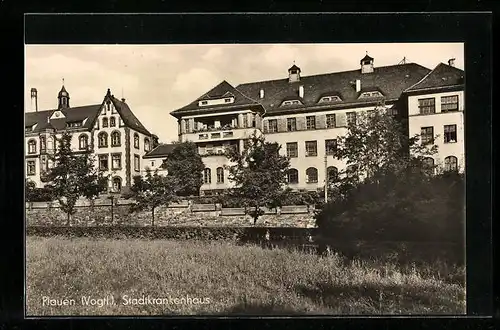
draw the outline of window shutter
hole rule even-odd
[[[337,114],[336,115],[336,127],[346,127],[347,125],[346,117],[346,113],[339,113]]]
[[[306,121],[305,117],[297,117],[296,121],[297,129],[298,131],[305,130],[306,126]]]
[[[286,124],[286,118],[279,118],[277,119],[278,121],[278,132],[286,132],[287,129]]]
[[[322,129],[326,128],[326,114],[316,115],[316,128],[318,129]]]

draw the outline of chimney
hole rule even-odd
[[[361,83],[360,79],[357,79],[356,82],[356,92],[360,92],[361,90]]]
[[[448,65],[452,67],[455,67],[455,58],[452,58],[448,60]]]
[[[121,102],[125,103],[126,98],[125,100],[125,98],[121,98]]]
[[[264,89],[261,88],[260,90],[259,97],[260,95],[260,99],[264,98]]]
[[[31,110],[36,112],[38,111],[37,102],[37,89],[35,88],[31,88]]]
[[[303,86],[299,86],[299,97],[302,98],[304,97],[304,88]]]

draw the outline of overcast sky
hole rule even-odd
[[[301,76],[358,69],[360,59],[367,53],[374,58],[374,66],[396,65],[405,57],[407,61],[417,63],[431,69],[441,62],[446,63],[451,58],[456,58],[455,65],[464,70],[464,52],[463,43],[393,44],[245,44],[203,45],[26,45],[26,75],[25,79],[26,111],[30,111],[30,88],[35,87],[38,91],[38,110],[45,110],[57,107],[57,95],[64,79],[66,88],[70,95],[70,106],[76,106],[101,103],[109,87],[116,98],[124,97],[134,113],[151,132],[158,135],[161,142],[169,142],[177,139],[177,124],[170,112],[193,101],[224,79],[234,86],[242,83],[256,81],[287,78],[287,69],[295,62],[301,69]]]

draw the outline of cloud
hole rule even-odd
[[[220,82],[218,76],[213,72],[207,69],[203,68],[193,68],[185,72],[179,73],[176,77],[172,85],[172,88],[174,91],[182,93],[186,95],[197,95],[191,101],[200,96],[205,92],[206,92]]]
[[[211,47],[202,57],[203,60],[208,61],[221,61],[225,60],[223,58],[224,53],[221,47]]]

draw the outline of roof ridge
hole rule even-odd
[[[414,84],[410,86],[404,90],[403,91],[403,92],[407,92],[408,91],[412,88],[416,86],[425,80],[430,74],[436,70],[436,69],[440,64],[437,65],[431,70],[421,79]]]

